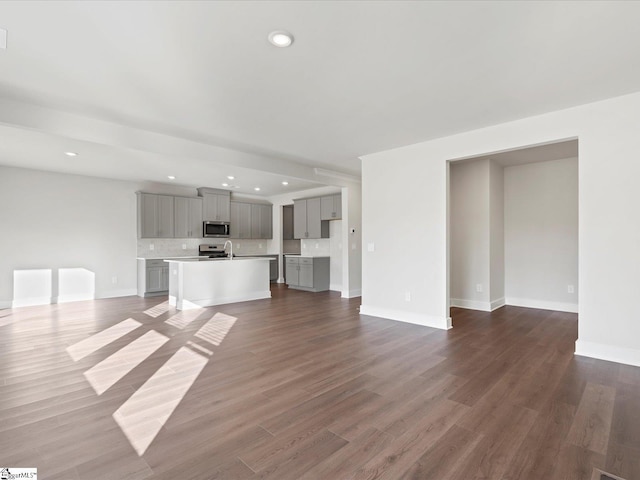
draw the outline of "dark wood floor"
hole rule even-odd
[[[307,293],[274,286],[273,299],[205,309],[179,316],[159,299],[124,298],[0,311],[0,466],[38,467],[39,478],[52,479],[359,479],[521,479],[526,480],[595,479],[597,468],[628,480],[640,479],[640,368],[573,356],[578,321],[575,314],[507,307],[490,314],[456,309],[453,313],[454,330],[445,331],[358,315],[359,299],[346,300],[333,293]]]

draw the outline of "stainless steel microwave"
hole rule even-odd
[[[203,221],[203,237],[229,237],[230,233],[230,222],[214,221]]]

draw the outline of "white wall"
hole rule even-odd
[[[447,226],[447,161],[578,138],[580,146],[579,193],[579,338],[575,348],[579,354],[640,365],[640,321],[640,303],[636,302],[640,259],[640,217],[637,213],[640,197],[637,181],[640,176],[640,135],[636,132],[640,119],[640,93],[629,95],[434,140],[363,157],[363,244],[375,244],[375,251],[363,253],[363,295],[361,312],[444,328],[448,327],[447,268],[448,249]],[[412,302],[404,301],[404,291],[413,291]],[[398,244],[410,255],[398,255]]]
[[[504,175],[505,193],[505,236],[506,288],[507,304],[574,312],[578,310],[578,158],[561,160],[506,167]],[[568,293],[568,285],[574,286],[575,293]]]
[[[451,305],[482,310],[489,310],[490,294],[490,187],[489,177],[490,162],[486,159],[471,162],[451,163],[450,171],[451,258],[450,262],[451,294]],[[482,291],[478,292],[477,285],[482,286]]]
[[[97,298],[136,294],[136,191],[139,185],[133,183],[4,167],[0,167],[0,251],[2,255],[0,263],[0,307],[9,308],[14,300],[14,271],[43,269],[51,280],[51,290],[34,294],[36,298],[30,296],[35,289],[18,287],[19,298],[15,299],[17,305],[40,303],[48,297],[56,301],[60,292],[67,289],[58,282],[61,269],[83,269],[95,275],[95,294]],[[75,294],[66,291],[67,299]]]
[[[451,306],[487,311],[491,311],[504,305],[504,222],[503,167],[488,159],[459,162],[452,162],[450,166],[450,270]]]
[[[489,163],[489,221],[490,229],[489,233],[490,237],[490,311],[505,305],[505,247],[504,212],[505,205],[504,194],[504,168],[492,160]]]

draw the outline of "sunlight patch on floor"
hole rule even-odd
[[[119,350],[84,373],[85,377],[99,396],[111,387],[168,341],[168,337],[152,330],[146,333],[131,343]]]
[[[210,343],[216,346],[220,345],[238,318],[221,313],[216,313],[195,335],[195,337]]]
[[[168,312],[171,307],[168,301],[166,301],[159,304],[144,311],[145,314],[153,318],[156,318],[165,313]]]
[[[156,436],[197,378],[208,361],[208,359],[186,347],[182,347],[113,414],[113,418],[119,425],[139,456],[143,455]]]
[[[166,320],[164,322],[179,329],[183,329],[196,319],[202,312],[201,310],[194,309],[196,310],[184,310],[177,313]]]
[[[95,352],[101,348],[131,332],[143,324],[131,318],[129,318],[107,329],[89,337],[73,345],[69,346],[66,350],[75,362]]]

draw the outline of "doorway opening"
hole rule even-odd
[[[507,305],[571,312],[578,312],[578,139],[572,139],[553,143],[528,147],[449,162],[449,306],[490,312]]]

